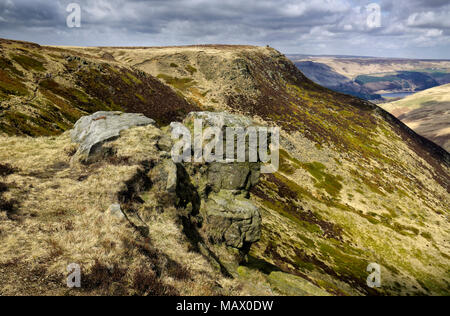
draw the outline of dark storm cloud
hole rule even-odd
[[[43,0],[31,1],[22,1],[2,0],[0,3],[0,18],[1,16],[0,25],[7,28],[24,26],[26,25],[30,27],[40,27],[44,26],[53,27],[64,21],[64,17],[59,10],[59,7],[48,1]]]
[[[285,52],[336,54],[385,55],[419,57],[449,57],[450,39],[450,5],[448,0],[287,0],[154,0],[150,1],[138,0],[34,0],[0,0],[0,37],[5,37],[39,42],[43,44],[68,45],[169,45],[205,43],[245,43],[259,45],[269,44]],[[82,29],[68,29],[65,24],[67,14],[65,10],[70,2],[80,3],[82,10]],[[379,3],[382,9],[382,28],[369,28],[366,6],[372,2]]]

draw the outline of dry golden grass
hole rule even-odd
[[[134,177],[144,161],[160,161],[156,144],[161,135],[158,129],[150,126],[133,129],[123,132],[122,137],[108,145],[116,149],[116,158],[88,166],[71,161],[76,147],[70,140],[68,133],[59,137],[43,138],[0,137],[0,147],[9,149],[0,153],[0,161],[18,169],[3,179],[9,188],[4,197],[18,199],[19,207],[15,219],[8,218],[4,212],[0,212],[0,266],[0,294],[5,295],[227,295],[249,295],[253,292],[237,279],[227,279],[202,255],[194,250],[184,233],[175,208],[169,207],[162,213],[149,213],[145,220],[150,232],[148,237],[142,236],[127,220],[114,217],[107,211],[110,205],[118,202],[118,193],[126,189],[125,183]],[[82,271],[82,289],[70,291],[66,286],[67,266],[72,263],[80,264]],[[149,209],[154,205],[154,195],[142,196],[146,201],[141,207]],[[259,294],[266,295],[270,293],[262,289]]]

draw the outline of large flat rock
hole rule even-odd
[[[71,130],[71,138],[73,142],[81,144],[76,155],[83,160],[91,160],[102,152],[102,145],[106,142],[111,141],[119,137],[121,131],[134,127],[151,125],[155,123],[155,121],[140,114],[116,112],[98,112],[91,115],[83,117],[76,122],[73,130]]]

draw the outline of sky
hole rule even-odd
[[[232,44],[269,45],[286,54],[317,54],[439,59],[450,59],[450,0],[253,0],[47,0],[0,0],[0,38],[30,41],[45,45],[88,46],[157,46],[203,44]],[[71,13],[66,10],[70,3],[79,3],[81,27],[68,28],[67,19]]]

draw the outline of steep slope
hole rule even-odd
[[[174,87],[188,98],[195,98],[203,105],[245,114],[282,127],[282,165],[279,173],[267,176],[254,190],[254,198],[263,208],[263,238],[253,247],[251,269],[279,269],[305,278],[335,294],[417,294],[448,293],[449,250],[448,246],[449,174],[449,155],[441,149],[417,135],[387,113],[372,104],[319,87],[304,77],[291,62],[275,50],[264,48],[234,47],[207,47],[136,49],[105,49],[112,55],[162,79],[190,80],[192,84],[188,89]],[[383,266],[384,286],[378,290],[369,289],[366,284],[367,264],[377,262]],[[194,97],[198,89],[203,95]]]
[[[448,151],[450,151],[450,85],[446,85],[437,87],[420,92],[398,101],[380,105],[385,109],[401,120],[419,134],[431,140],[441,146]]]
[[[102,110],[119,110],[142,113],[151,116],[161,124],[167,124],[176,119],[180,120],[191,111],[197,109],[195,105],[190,104],[156,79],[143,73],[113,62],[102,56],[98,58],[58,48],[42,47],[36,44],[24,43],[5,40],[0,40],[0,100],[1,104],[0,131],[9,135],[23,134],[32,136],[47,135],[56,135],[70,128],[82,115]]]
[[[449,212],[450,208],[450,156],[444,150],[416,134],[387,112],[370,103],[320,87],[309,80],[284,56],[273,49],[247,46],[192,46],[161,48],[66,48],[65,53],[124,68],[151,80],[156,77],[162,89],[172,88],[166,94],[176,96],[187,106],[215,111],[223,110],[249,116],[261,123],[282,127],[281,167],[278,173],[264,176],[252,190],[251,198],[262,210],[262,236],[260,241],[252,246],[248,262],[240,267],[229,267],[235,274],[234,281],[219,279],[223,294],[267,294],[267,283],[275,293],[289,294],[292,278],[296,278],[300,295],[310,285],[334,295],[349,295],[450,294]],[[57,161],[46,164],[47,157],[60,157],[61,153],[39,151],[32,140],[26,139],[28,146],[20,143],[22,139],[5,137],[0,144],[14,148],[15,155],[1,158],[16,168],[31,165],[30,149],[39,158],[33,160],[39,170],[49,165],[58,166]],[[369,262],[382,265],[382,288],[370,289],[366,281]],[[117,172],[99,169],[86,190],[86,205],[96,197],[88,194],[90,187],[109,188],[110,184],[101,182],[106,176]],[[57,152],[61,146],[71,147],[65,135],[55,138],[40,138],[43,148],[49,146]],[[183,245],[176,229],[171,229],[170,246],[163,251],[173,253]],[[138,145],[147,138],[133,131],[122,142]],[[192,289],[202,294],[214,288],[211,283],[217,272],[208,269],[207,287]],[[95,224],[96,210],[90,209],[78,219]],[[160,226],[153,233],[159,245],[163,245],[165,231]],[[168,284],[189,289],[186,279],[171,281],[169,274]],[[21,177],[35,174],[30,170],[30,175],[8,176],[7,182],[10,186]],[[58,208],[57,197],[44,209],[49,212]],[[202,260],[195,251],[182,262]],[[49,179],[45,189],[55,194],[54,184]],[[21,230],[20,223],[10,223],[5,220],[5,225],[13,225],[17,233]],[[18,88],[10,99],[24,98]],[[149,118],[159,119],[159,113],[144,112]],[[106,206],[109,192],[105,191],[100,202]],[[96,249],[101,252],[109,245],[96,243]],[[90,88],[82,77],[77,87]],[[42,55],[47,50],[62,50],[58,48],[40,48]],[[14,70],[7,70],[9,78],[13,78]],[[31,85],[32,80],[24,80],[20,84]],[[104,231],[89,237],[102,236]],[[130,88],[138,83],[131,80]],[[126,107],[124,100],[117,105]],[[82,210],[74,209],[77,215]]]

